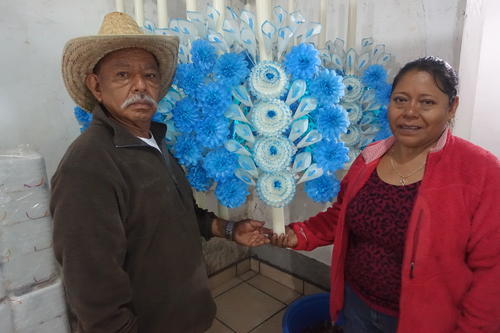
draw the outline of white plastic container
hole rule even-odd
[[[0,303],[0,332],[3,333],[14,333],[11,311],[8,303],[4,302]]]
[[[22,255],[28,254],[46,249],[52,247],[52,222],[50,217],[44,217],[44,218],[26,221],[0,227],[0,262],[8,261],[10,259]]]
[[[7,292],[30,287],[53,278],[56,274],[57,268],[52,248],[48,248],[40,251],[8,258],[0,266],[0,275],[3,276],[4,282],[4,286]]]
[[[10,296],[8,300],[12,313],[13,322],[16,333],[43,333],[65,333],[69,332],[66,313],[66,307],[64,299],[64,294],[62,284],[60,280],[56,280],[55,282],[49,285],[20,296]]]
[[[38,153],[34,151],[28,146],[19,146],[19,147],[12,149],[0,151],[0,184],[2,184],[1,190],[5,192],[12,192],[23,191],[47,185],[46,169],[43,157]]]
[[[15,333],[70,333],[70,327],[67,319],[65,315],[62,316],[58,317],[45,322],[21,329],[16,329]]]
[[[45,188],[35,188],[28,191],[8,192],[0,191],[0,226],[11,225],[20,222],[30,221],[50,216],[49,215],[49,210],[50,192]]]

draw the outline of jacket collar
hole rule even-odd
[[[147,144],[132,134],[124,127],[111,117],[109,115],[107,111],[99,104],[95,106],[92,112],[95,124],[101,124],[113,130],[113,142],[116,147],[145,146],[147,146]],[[162,142],[166,132],[166,125],[152,121],[150,130],[153,136],[160,147],[162,147]]]
[[[364,159],[366,164],[370,163],[382,157],[393,145],[395,140],[394,135],[386,139],[376,142],[366,147],[361,153]],[[438,140],[435,146],[431,148],[430,153],[434,153],[442,150],[451,135],[450,129],[447,127],[441,136]]]

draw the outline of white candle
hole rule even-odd
[[[124,12],[124,4],[123,0],[115,0],[116,11],[119,12]]]
[[[158,27],[161,28],[167,28],[168,26],[168,21],[167,0],[157,0],[157,4],[158,22]]]
[[[189,11],[197,11],[197,0],[186,0],[186,10]]]
[[[219,19],[217,23],[217,31],[221,32],[224,20],[225,14],[225,9],[226,5],[225,0],[213,0],[213,6],[219,13],[220,14]]]
[[[143,27],[144,23],[144,5],[143,0],[134,0],[135,17],[138,25],[140,26],[138,27]]]
[[[267,20],[271,21],[271,17],[270,2],[272,0],[256,0],[257,29],[258,31],[259,45],[260,59],[261,61],[266,60],[272,60],[271,55],[266,49],[264,45],[262,32],[261,27],[263,23]]]
[[[219,203],[218,208],[218,217],[223,218],[221,219],[229,220],[230,218],[229,208]]]
[[[273,232],[277,234],[278,235],[284,234],[285,232],[285,223],[284,212],[284,208],[272,208],[273,230]]]
[[[295,4],[295,0],[288,0],[288,13],[290,14],[294,12],[296,7]]]
[[[349,7],[348,5],[349,11],[348,19],[347,40],[347,49],[354,48],[356,47],[356,41],[357,19],[357,0],[349,0]]]
[[[326,41],[327,25],[328,0],[321,0],[320,5],[320,17],[321,31],[319,36],[317,48],[320,49],[324,47]]]
[[[251,5],[250,0],[246,0],[244,5],[244,9],[248,11],[251,11]]]

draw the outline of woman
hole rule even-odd
[[[500,163],[495,156],[481,148],[452,135],[450,129],[459,101],[457,94],[457,75],[445,61],[429,56],[409,63],[394,78],[388,115],[393,137],[369,145],[356,160],[343,180],[337,200],[329,209],[303,222],[290,224],[285,235],[274,235],[272,241],[274,245],[302,250],[311,250],[317,247],[334,243],[331,269],[331,312],[334,320],[342,309],[346,318],[345,333],[373,332],[448,333],[500,332]]]

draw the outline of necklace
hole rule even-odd
[[[404,186],[407,184],[406,180],[413,175],[424,168],[425,166],[425,162],[423,165],[416,169],[412,171],[412,172],[405,176],[401,175],[399,171],[397,169],[393,158],[392,155],[389,154],[390,162],[393,169],[399,177],[400,179],[400,183],[403,187]]]

